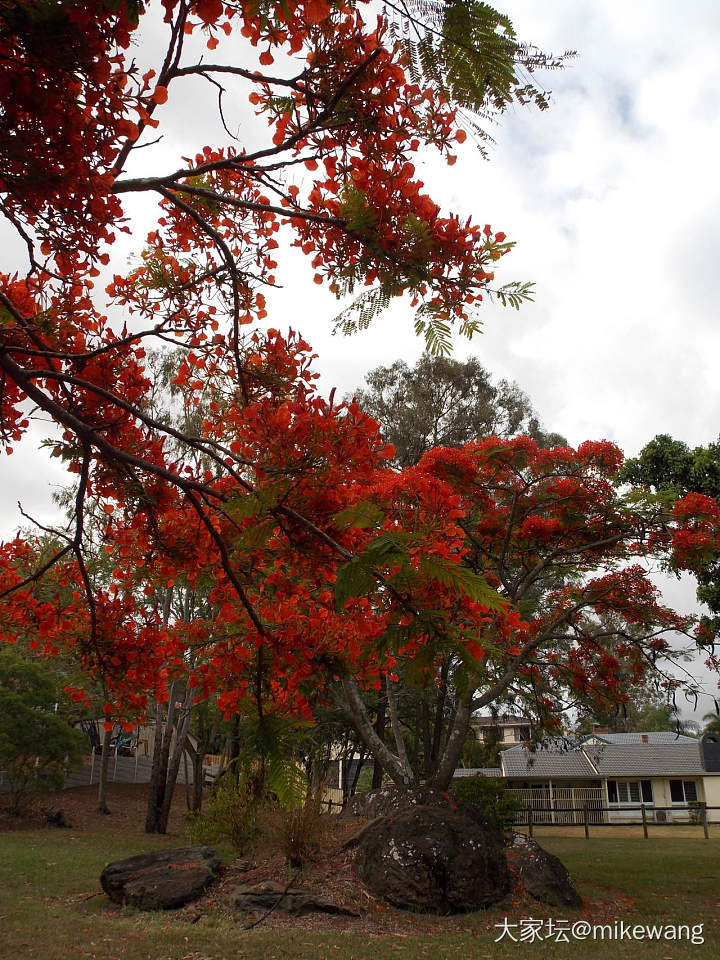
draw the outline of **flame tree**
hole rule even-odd
[[[0,9],[0,211],[27,249],[28,272],[0,275],[0,442],[6,455],[25,441],[31,407],[60,428],[53,449],[76,479],[72,517],[51,557],[38,565],[31,537],[5,543],[0,554],[0,634],[9,641],[22,637],[49,654],[70,646],[108,686],[107,714],[142,715],[150,696],[163,700],[173,680],[187,675],[198,699],[217,693],[224,712],[309,713],[334,691],[388,773],[404,787],[416,781],[393,705],[392,686],[400,670],[443,684],[442,659],[451,651],[457,709],[433,778],[442,787],[453,771],[471,710],[516,686],[537,691],[541,676],[558,684],[593,685],[612,675],[612,661],[584,627],[586,614],[608,609],[640,628],[620,651],[641,670],[644,657],[662,650],[661,633],[690,627],[660,605],[635,558],[672,548],[672,523],[612,491],[618,453],[605,445],[540,452],[522,441],[473,443],[458,452],[434,451],[403,473],[386,466],[393,452],[358,406],[318,396],[309,347],[299,334],[257,329],[267,317],[266,289],[275,285],[280,239],[303,250],[317,283],[352,301],[337,321],[346,332],[365,326],[394,297],[407,295],[416,311],[416,329],[434,351],[447,351],[453,326],[469,337],[479,327],[475,309],[490,295],[516,306],[529,290],[522,283],[494,287],[495,264],[511,249],[503,231],[441,210],[418,179],[412,156],[431,145],[451,164],[469,130],[482,139],[479,120],[516,100],[546,104],[526,72],[559,63],[518,42],[507,19],[482,3],[411,3],[381,11],[361,2],[176,0],[146,5],[133,0],[30,0]],[[225,125],[226,88],[243,89],[259,125],[245,144],[228,135],[222,146],[187,145],[184,157],[159,172],[150,161],[167,101],[183,106],[183,90],[194,80],[217,92],[219,117]],[[153,415],[146,349],[169,340],[184,352],[174,381],[187,406],[204,412],[185,430]],[[132,230],[126,199],[139,194],[156,215],[138,263],[125,270],[110,258],[119,233]],[[154,69],[140,70],[129,52],[150,11],[161,7],[167,44]],[[387,685],[396,751],[372,736],[360,689]],[[175,583],[208,593],[208,614],[188,621],[164,617],[161,599]],[[93,536],[116,563],[109,577],[98,579],[89,560]],[[56,591],[37,589],[51,567]],[[199,37],[214,57],[193,55]],[[89,509],[105,518],[100,526],[86,523]],[[540,701],[551,711],[555,694],[545,691]],[[94,286],[109,271],[104,297]]]

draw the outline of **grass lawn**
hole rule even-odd
[[[186,911],[159,914],[139,913],[118,908],[98,894],[98,875],[106,862],[139,852],[183,842],[180,833],[164,838],[143,836],[140,824],[133,829],[96,829],[91,826],[82,830],[22,830],[0,833],[0,957],[27,960],[269,960],[284,958],[375,960],[395,958],[455,958],[469,960],[536,957],[569,960],[580,958],[632,960],[717,960],[720,954],[720,838],[702,839],[689,829],[645,841],[641,837],[605,831],[587,841],[582,837],[540,832],[539,842],[563,859],[589,904],[588,910],[574,914],[525,903],[518,908],[509,903],[485,913],[448,918],[404,917],[402,930],[389,934],[381,916],[376,925],[340,918],[305,919],[249,931],[220,904],[192,916]],[[526,943],[494,942],[500,931],[495,928],[506,914],[511,923],[529,917],[603,922],[704,924],[705,943],[586,941]]]

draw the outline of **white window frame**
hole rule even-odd
[[[613,808],[618,808],[626,806],[654,806],[654,795],[652,787],[652,781],[648,778],[643,778],[640,780],[624,780],[608,779],[608,805]],[[642,785],[643,781],[650,783],[651,800],[644,800]],[[609,783],[614,781],[617,800],[610,800]],[[637,786],[638,796],[637,800],[632,799],[630,793],[631,785]],[[628,799],[620,799],[621,788],[624,788],[624,792]]]

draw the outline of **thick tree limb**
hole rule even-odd
[[[352,718],[358,732],[367,746],[369,751],[381,764],[386,772],[401,789],[411,786],[415,777],[387,747],[375,731],[355,680],[347,676],[342,682],[343,690],[346,699],[345,710]]]

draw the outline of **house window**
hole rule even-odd
[[[696,781],[670,780],[670,786],[671,800],[673,804],[685,804],[697,802],[698,797]]]
[[[651,781],[647,780],[637,781],[619,781],[609,780],[607,785],[608,787],[608,798],[610,804],[652,804],[653,802]]]

